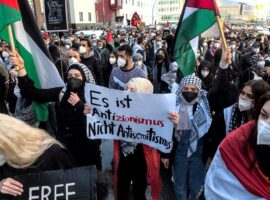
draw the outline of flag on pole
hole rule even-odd
[[[169,23],[167,19],[165,26],[165,28],[169,28]]]
[[[107,43],[109,44],[114,48],[115,48],[114,44],[114,40],[112,36],[110,31],[108,31],[107,34]]]
[[[193,73],[196,62],[196,56],[198,47],[199,39],[199,35],[208,29],[214,24],[216,23],[216,17],[219,13],[215,0],[186,0],[180,19],[175,36],[175,40],[173,48],[173,56],[180,68],[184,76],[188,75]]]
[[[19,51],[19,53],[22,57],[29,77],[34,81],[35,87],[45,89],[54,87],[58,87],[65,86],[54,64],[51,59],[50,55],[41,36],[40,30],[39,30],[32,12],[27,0],[0,0],[0,38],[8,42],[9,42],[8,32],[7,29],[7,25],[12,24],[13,33],[16,47]],[[48,117],[48,112],[46,104],[39,104],[34,102],[35,111],[38,121],[46,121]]]

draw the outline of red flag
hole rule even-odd
[[[138,14],[136,13],[138,12],[134,12],[134,13],[131,20],[131,25],[133,26],[137,26],[137,24],[141,22],[141,20]]]
[[[167,29],[169,26],[169,24],[168,19],[165,26]]]

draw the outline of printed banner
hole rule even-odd
[[[57,32],[68,31],[67,12],[66,0],[44,0],[45,13],[45,17],[46,29],[48,32]]]
[[[172,144],[173,123],[168,118],[169,112],[176,112],[176,98],[175,94],[147,94],[130,92],[115,90],[91,84],[86,84],[85,89],[85,94],[86,100],[90,107],[91,111],[87,118],[87,137],[90,139],[112,139],[145,144],[157,149],[165,153],[171,152]]]
[[[20,197],[12,197],[9,199],[16,200],[78,200],[89,200],[97,198],[95,193],[96,185],[96,170],[95,166],[86,166],[88,167],[72,168],[74,169],[62,170],[49,171],[38,173],[33,174],[29,174],[13,177],[18,181],[22,183],[24,192]]]

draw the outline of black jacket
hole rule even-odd
[[[83,113],[85,100],[83,91],[78,95],[81,99],[74,107],[66,101],[69,97],[70,93],[67,89],[56,111],[57,123],[58,128],[56,138],[64,144],[70,152],[78,166],[94,165],[98,165],[100,162],[99,140],[91,140],[87,138],[86,131],[86,117]],[[32,80],[27,77],[29,76],[18,77],[19,82],[19,86],[21,90],[21,95],[26,98],[40,103],[55,102],[59,102],[59,95],[62,89],[62,87],[53,88],[49,89],[39,89],[35,88]]]
[[[91,57],[86,57],[88,58],[81,57],[81,63],[85,64],[91,71],[94,76],[95,76],[95,80],[98,86],[99,85],[104,86],[104,82],[103,69],[101,64],[99,60],[94,56],[89,56]]]

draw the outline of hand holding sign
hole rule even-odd
[[[20,196],[22,194],[23,190],[23,185],[19,182],[11,178],[5,178],[7,179],[3,179],[0,183],[0,192],[3,194],[8,194],[14,196]]]
[[[171,112],[168,117],[176,126],[179,122],[179,118],[180,119],[178,112]]]

